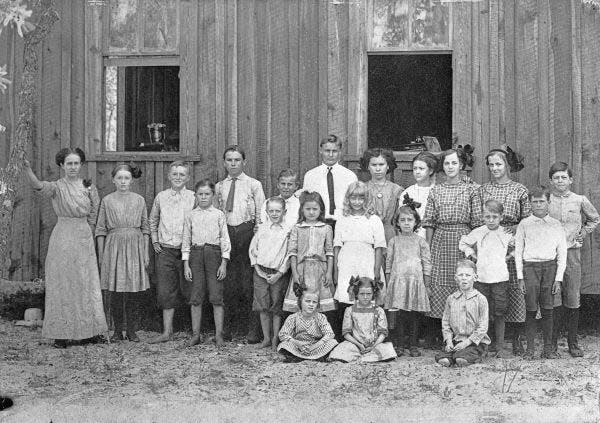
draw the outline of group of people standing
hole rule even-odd
[[[248,342],[279,350],[290,360],[330,358],[345,361],[386,361],[406,352],[411,356],[420,356],[418,334],[445,339],[445,352],[436,358],[442,365],[465,364],[481,360],[493,338],[492,350],[503,356],[505,322],[513,324],[513,353],[533,357],[536,312],[541,311],[545,358],[555,358],[560,325],[567,321],[569,353],[582,356],[577,340],[578,313],[581,278],[579,251],[584,237],[593,231],[600,218],[588,198],[571,192],[572,172],[566,163],[555,163],[550,170],[551,191],[539,187],[531,191],[511,178],[511,172],[522,167],[510,149],[492,149],[485,157],[491,180],[481,186],[464,175],[465,151],[453,148],[438,155],[419,152],[412,161],[415,184],[405,189],[388,179],[397,164],[391,151],[375,148],[365,151],[359,164],[371,175],[367,182],[359,182],[355,173],[341,165],[342,142],[332,134],[319,142],[322,164],[306,173],[300,190],[297,172],[286,168],[278,176],[278,194],[266,199],[261,183],[244,172],[246,153],[237,146],[229,146],[222,155],[227,177],[215,184],[206,179],[196,182],[193,192],[185,187],[191,177],[185,162],[173,162],[169,171],[170,188],[157,194],[148,217],[144,198],[130,191],[131,181],[141,174],[133,164],[117,164],[112,173],[116,191],[99,202],[95,187],[77,175],[86,158],[80,149],[62,149],[55,159],[66,175],[57,182],[40,182],[25,163],[32,186],[51,199],[59,220],[51,236],[46,263],[46,309],[42,335],[55,339],[56,347],[65,347],[67,339],[98,342],[107,330],[100,289],[109,291],[115,331],[110,340],[138,341],[136,319],[131,313],[130,293],[148,289],[149,244],[156,255],[157,302],[163,313],[163,333],[148,342],[155,343],[173,340],[173,313],[182,293],[190,307],[193,334],[187,345],[201,344],[202,307],[207,299],[213,307],[216,345],[226,342],[231,319],[225,325],[225,315],[241,314],[248,323]],[[527,353],[521,342],[527,320]],[[99,275],[93,237],[97,240]],[[487,336],[489,321],[495,327]]]

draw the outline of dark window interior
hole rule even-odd
[[[415,144],[416,139],[423,136],[432,136],[437,138],[442,149],[450,148],[452,143],[452,56],[448,54],[405,54],[401,55],[370,55],[368,66],[368,147],[383,147],[399,150],[418,148],[421,144]]]
[[[179,151],[179,66],[136,66],[138,67],[125,67],[124,130],[125,151]],[[162,142],[152,142],[148,127],[149,123],[161,123],[165,125]]]

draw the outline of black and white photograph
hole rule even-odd
[[[600,22],[600,0],[0,0],[0,423],[124,422],[527,423],[594,423],[600,421],[600,229]]]

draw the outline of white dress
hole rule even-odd
[[[364,215],[351,215],[339,217],[336,224],[334,240],[334,247],[341,247],[339,252],[337,266],[338,272],[337,289],[333,298],[339,302],[350,304],[354,303],[347,292],[349,285],[350,277],[355,276],[374,278],[375,248],[386,248],[385,232],[381,219],[376,215],[372,215],[368,218]],[[383,268],[380,275],[381,281],[385,281]],[[383,298],[384,292],[380,292],[379,298]]]
[[[416,184],[410,186],[401,193],[399,199],[399,206],[403,206],[404,197],[406,193],[415,201],[422,205],[417,209],[417,212],[423,221],[427,202],[431,188],[435,185],[433,184],[428,187],[421,187]],[[426,231],[422,226],[415,232],[420,236],[425,239],[426,237]]]

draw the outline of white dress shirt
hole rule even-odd
[[[358,180],[355,173],[338,163],[331,166],[322,164],[306,172],[303,184],[303,190],[308,191],[317,191],[321,196],[325,205],[325,218],[330,219],[336,219],[343,215],[343,202],[346,191],[349,185]],[[327,174],[330,167],[333,176],[334,188],[334,198],[335,208],[334,215],[329,214],[329,197],[327,185]]]

